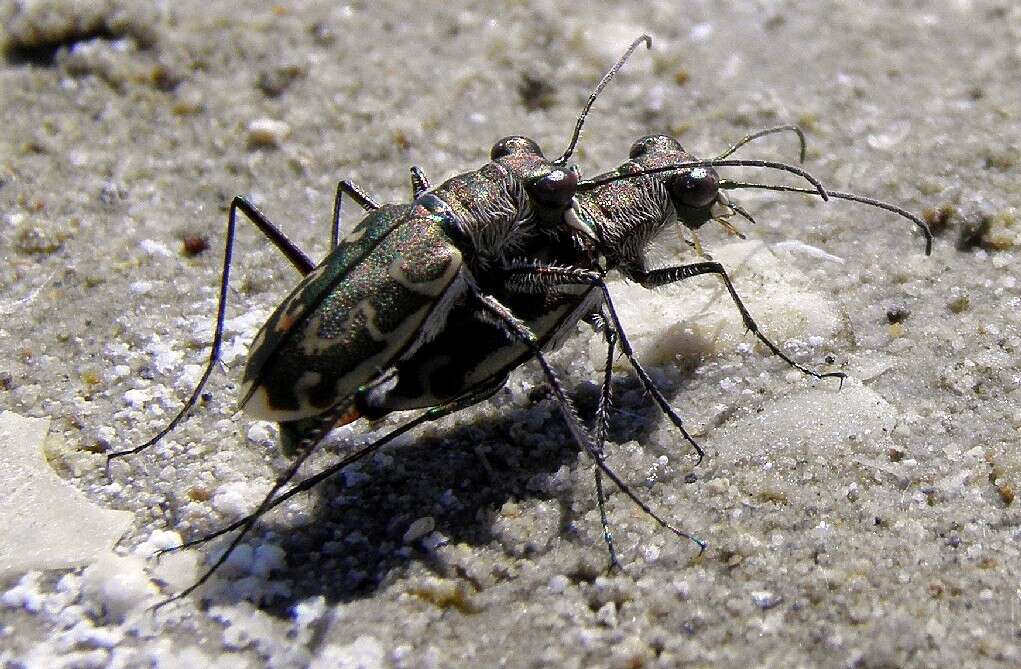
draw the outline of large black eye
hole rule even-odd
[[[529,138],[522,136],[508,136],[497,141],[492,148],[490,155],[491,160],[496,160],[514,154],[524,153],[536,155],[542,157],[543,154],[538,144]]]
[[[705,208],[717,199],[719,178],[715,170],[703,166],[682,171],[672,178],[669,186],[671,195],[675,202],[686,207],[698,209]]]
[[[629,152],[629,159],[633,160],[649,154],[663,154],[683,152],[683,147],[673,138],[667,135],[660,134],[644,136],[636,141],[632,146]]]
[[[572,170],[564,170],[558,168],[531,183],[528,187],[528,192],[535,201],[544,206],[554,208],[566,208],[570,203],[576,192],[578,181],[578,173]]]

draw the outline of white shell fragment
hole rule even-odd
[[[50,423],[49,418],[27,418],[8,411],[0,414],[0,581],[30,570],[66,568],[90,563],[108,552],[130,525],[133,517],[132,512],[108,510],[94,505],[80,492],[58,477],[43,457],[42,448]]]
[[[631,283],[611,282],[610,289],[619,317],[640,360],[650,366],[667,364],[677,355],[687,358],[733,352],[740,344],[757,345],[756,337],[746,331],[738,311],[721,278],[715,275],[707,275],[651,290]],[[790,339],[806,340],[810,337],[829,339],[838,331],[841,321],[839,310],[830,299],[813,290],[810,279],[787,263],[781,262],[765,244],[755,241],[733,243],[713,250],[713,258],[724,266],[743,302],[763,332],[780,347]],[[601,339],[593,338],[592,358],[594,364],[602,365],[606,350]],[[620,355],[615,362],[622,370],[627,364],[626,359]]]

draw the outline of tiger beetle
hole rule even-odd
[[[712,167],[752,140],[786,130],[797,134],[804,158],[805,138],[797,126],[783,125],[748,135],[715,159],[700,161],[688,154],[675,139],[666,135],[650,135],[633,143],[628,161],[612,172],[579,183],[575,198],[563,224],[521,255],[530,260],[511,263],[480,278],[480,286],[516,319],[520,336],[477,304],[459,304],[452,309],[441,332],[419,349],[395,363],[392,377],[359,397],[359,412],[374,421],[393,411],[442,405],[474,388],[473,404],[498,392],[512,371],[534,357],[540,362],[574,436],[599,464],[595,471],[597,498],[611,566],[618,564],[605,512],[602,479],[603,472],[655,522],[703,547],[702,541],[669,525],[603,463],[603,451],[611,394],[611,369],[617,346],[622,350],[645,389],[702,459],[702,450],[634,354],[604,280],[611,269],[650,289],[706,274],[716,274],[721,278],[745,325],[774,355],[806,375],[818,378],[846,378],[843,372],[816,373],[794,361],[760,331],[721,263],[710,261],[649,270],[644,252],[649,242],[675,222],[694,233],[710,219],[739,235],[727,219],[736,214],[755,222],[749,213],[725,196],[725,190],[752,188],[820,195],[820,190],[773,184],[758,184],[720,179]],[[593,436],[587,433],[543,352],[556,349],[582,320],[604,335],[607,349]],[[271,507],[309,489],[413,427],[417,422],[403,427],[284,492],[272,502]],[[853,201],[890,211],[910,220],[924,234],[926,255],[931,253],[932,235],[924,221],[900,207],[860,195],[826,190],[825,197]],[[244,518],[212,535],[216,536],[243,527]]]
[[[164,603],[189,595],[212,576],[265,512],[359,460],[412,429],[492,397],[504,385],[510,372],[534,357],[538,362],[573,438],[595,460],[598,503],[612,566],[617,562],[604,508],[603,473],[660,526],[705,548],[704,542],[664,521],[607,466],[603,452],[610,395],[611,363],[618,345],[648,392],[701,458],[704,453],[633,353],[604,281],[611,269],[650,288],[709,273],[722,278],[748,329],[783,361],[816,378],[843,377],[842,373],[817,373],[794,362],[759,331],[721,264],[704,262],[659,269],[646,268],[645,247],[666,227],[677,221],[693,232],[712,219],[733,230],[727,220],[734,213],[753,221],[748,213],[723,195],[724,189],[753,188],[804,193],[856,201],[892,211],[912,220],[926,234],[928,253],[932,238],[922,221],[899,207],[861,196],[830,191],[804,170],[782,162],[728,159],[740,146],[765,135],[786,130],[798,133],[804,158],[804,136],[793,126],[781,126],[747,136],[718,157],[699,161],[667,135],[650,136],[633,144],[629,160],[613,172],[585,181],[569,163],[594,100],[635,50],[652,39],[644,35],[635,40],[594,89],[577,120],[568,148],[557,160],[548,161],[535,141],[515,135],[496,142],[486,165],[433,187],[420,169],[412,167],[413,203],[380,205],[354,184],[341,180],[336,191],[330,252],[318,266],[244,197],[235,197],[230,206],[213,344],[206,369],[184,407],[162,431],[139,447],[110,454],[110,459],[140,452],[159,441],[183,420],[197,400],[217,361],[221,342],[237,213],[244,213],[304,277],[255,336],[243,375],[241,407],[252,416],[280,423],[281,446],[296,457],[252,514],[178,548],[194,546],[238,529],[230,545],[194,584]],[[543,353],[559,346],[583,320],[602,333],[608,349],[594,436],[583,423],[558,376]],[[332,427],[411,409],[426,411],[323,471],[283,490]],[[812,188],[720,180],[715,167],[771,168],[803,177]],[[369,213],[341,240],[339,235],[341,203],[345,194]]]

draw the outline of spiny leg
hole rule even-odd
[[[704,262],[653,270],[642,273],[633,273],[633,278],[649,289],[673,283],[704,274],[715,274],[720,276],[740,314],[745,327],[755,335],[771,352],[789,365],[805,374],[818,379],[835,378],[840,380],[841,385],[846,376],[843,372],[834,372],[820,373],[809,369],[794,361],[763,334],[743,303],[724,267],[719,262]]]
[[[207,364],[201,378],[181,409],[165,428],[140,446],[115,452],[108,455],[106,466],[108,478],[111,459],[138,453],[148,448],[159,441],[181,423],[196,403],[218,360],[222,343],[230,273],[236,229],[238,210],[242,213],[269,239],[303,276],[309,273],[314,267],[312,260],[300,249],[256,207],[243,196],[236,196],[229,206],[223,265],[211,348]]]
[[[530,288],[570,284],[595,286],[602,291],[609,320],[618,334],[621,348],[643,385],[671,421],[698,453],[698,464],[704,458],[704,452],[682,425],[682,421],[637,359],[615,310],[609,291],[601,274],[590,270],[532,265],[512,267],[507,272],[520,274]],[[819,373],[802,366],[791,359],[762,333],[741,300],[723,266],[716,262],[704,262],[641,273],[632,272],[629,277],[641,283],[644,287],[653,288],[702,274],[711,273],[720,275],[740,313],[745,326],[776,355],[789,365],[814,378],[837,378],[842,382],[847,375],[841,372]]]
[[[604,313],[600,310],[589,315],[587,319],[594,328],[602,334],[607,345],[607,351],[603,379],[596,411],[596,448],[603,455],[608,429],[608,413],[612,403],[612,366],[617,340],[616,334],[610,326]],[[595,485],[597,496],[597,502],[605,542],[608,549],[610,561],[608,567],[608,572],[620,567],[617,557],[606,511],[601,469],[597,467],[595,471]]]
[[[792,360],[775,344],[762,333],[738,294],[726,270],[720,263],[712,261],[659,269],[643,272],[631,272],[628,277],[640,283],[643,287],[654,288],[704,274],[716,274],[720,276],[741,316],[745,327],[755,335],[771,352],[789,365],[805,374],[818,379],[835,378],[842,380],[847,376],[842,372],[829,372],[821,373],[807,368]],[[603,277],[596,272],[574,268],[565,268],[538,266],[519,268],[511,268],[511,272],[533,273],[537,276],[550,277],[550,283],[571,283],[597,286],[603,292],[608,311],[621,339],[622,350],[628,355],[630,347],[614,308]]]
[[[246,534],[260,517],[296,495],[311,489],[326,479],[338,473],[352,464],[367,457],[395,439],[424,423],[436,420],[488,399],[503,386],[505,379],[501,378],[496,383],[470,392],[443,405],[429,409],[375,441],[348,455],[340,461],[318,473],[302,480],[276,497],[272,496],[294,476],[290,470],[279,479],[270,494],[266,496],[256,511],[213,532],[196,539],[185,542],[180,545],[158,551],[157,556],[201,545],[233,531],[243,528],[242,532]],[[298,446],[300,448],[315,448],[316,443],[311,447]]]
[[[505,306],[492,296],[473,290],[471,293],[485,310],[503,324],[508,334],[526,345],[542,369],[548,383],[552,389],[558,405],[573,438],[593,459],[598,467],[626,496],[659,525],[677,536],[692,541],[699,546],[699,556],[707,545],[701,540],[675,527],[662,518],[623,481],[608,465],[603,454],[598,450],[579,417],[573,403],[567,394],[557,375],[541,352],[538,339],[532,331]]]
[[[379,208],[378,204],[364,191],[352,182],[347,180],[338,181],[335,198],[331,234],[330,250],[335,249],[339,243],[340,235],[342,201],[342,197],[345,193],[350,197],[365,211],[372,211]]]
[[[422,169],[416,166],[412,166],[410,169],[411,175],[411,180],[413,195],[416,198],[431,188],[431,185],[429,180]]]
[[[643,386],[675,427],[696,452],[698,459],[695,466],[701,463],[704,457],[704,451],[694,438],[688,433],[681,418],[666,399],[648,373],[637,359],[613,305],[611,297],[602,275],[598,272],[576,268],[529,265],[508,268],[508,274],[519,274],[527,289],[535,290],[539,288],[547,289],[559,285],[588,285],[600,290],[609,316],[608,323],[612,325],[619,339],[620,346]]]

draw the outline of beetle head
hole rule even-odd
[[[708,167],[695,167],[663,173],[664,183],[677,213],[678,220],[691,229],[696,229],[720,215],[719,207],[713,206],[720,202],[719,177],[715,169]],[[696,159],[685,151],[677,140],[667,135],[659,134],[642,137],[632,145],[628,158],[643,170]]]
[[[508,136],[497,141],[491,149],[490,157],[494,162],[498,162],[511,171],[513,175],[521,180],[531,199],[542,209],[561,211],[566,210],[575,194],[579,177],[575,168],[564,169],[547,160],[538,144],[529,138],[522,136]]]

